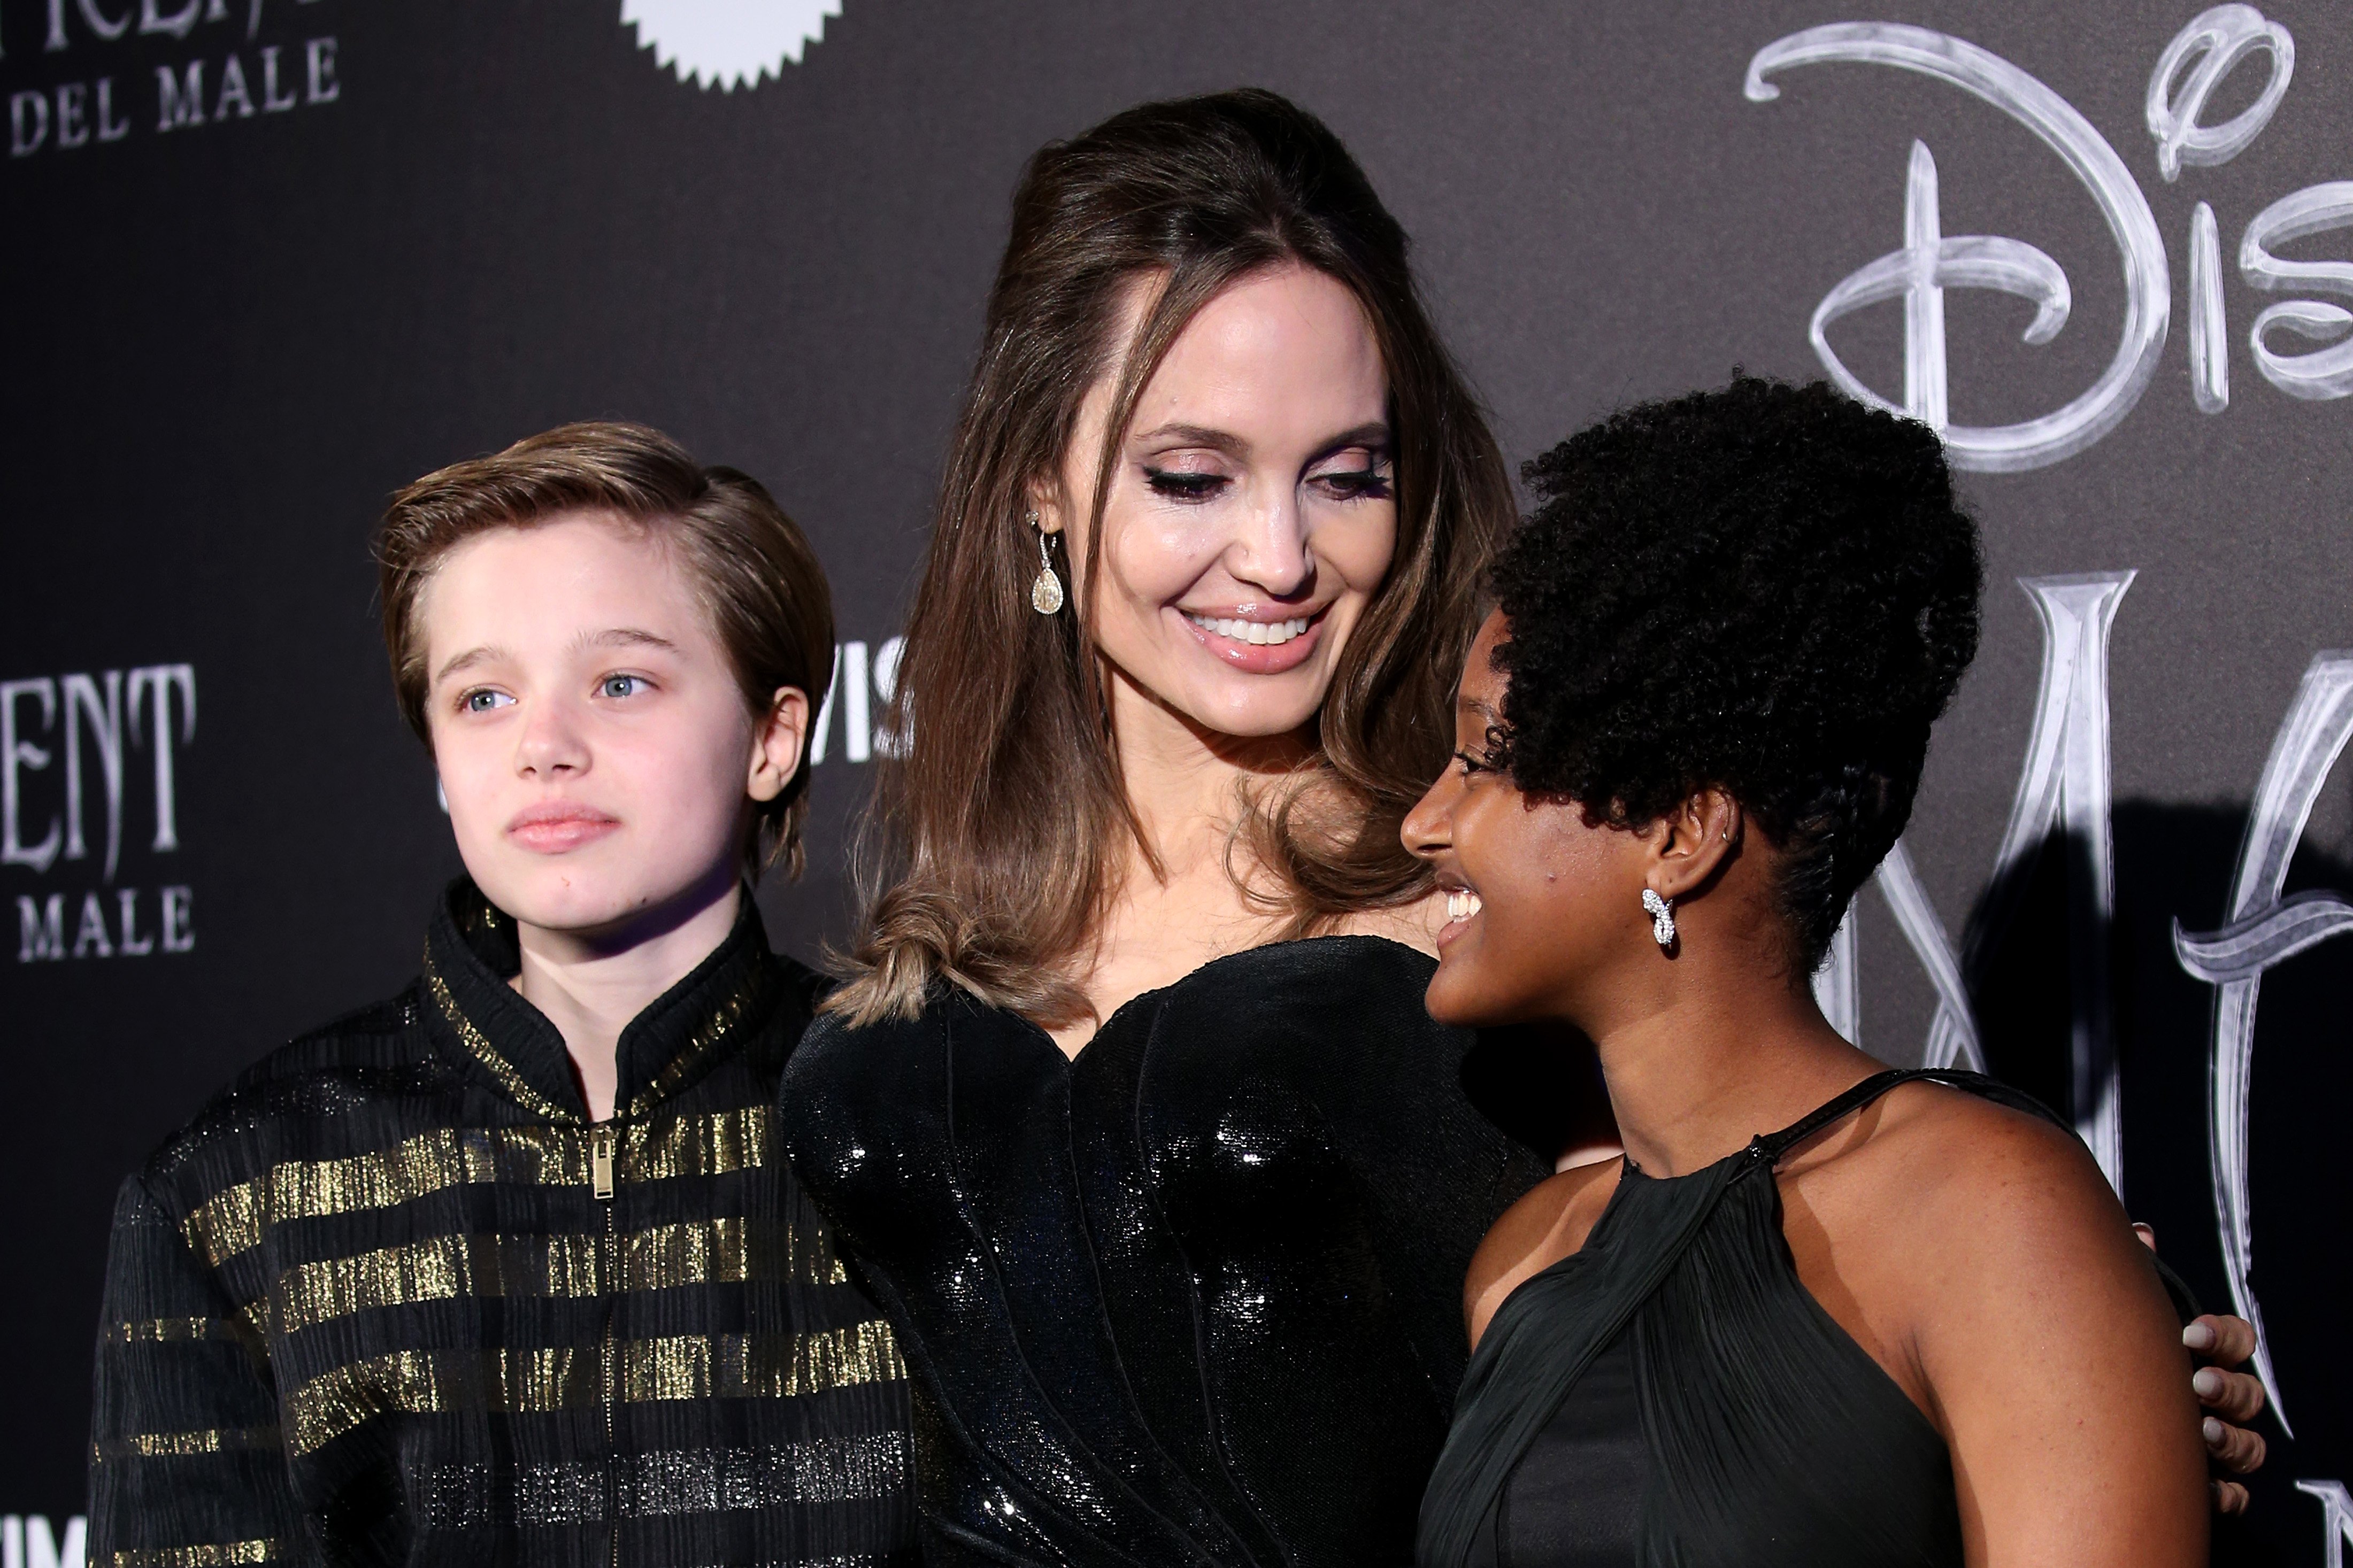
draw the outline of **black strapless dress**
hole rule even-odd
[[[1433,961],[1383,939],[1345,937],[1277,944],[1227,957],[1118,1010],[1073,1061],[1033,1024],[943,989],[918,1021],[857,1029],[820,1017],[792,1058],[782,1088],[779,1131],[795,1168],[899,1337],[914,1387],[917,1488],[928,1563],[1276,1568],[1409,1563],[1418,1503],[1444,1436],[1466,1354],[1459,1294],[1469,1259],[1489,1225],[1548,1169],[1472,1108],[1461,1085],[1472,1036],[1430,1023],[1420,1004]]]
[[[1472,1360],[1452,1430],[1423,1504],[1419,1560],[1422,1568],[1957,1568],[1964,1554],[1950,1458],[1942,1437],[1885,1371],[1822,1309],[1799,1278],[1784,1237],[1775,1165],[1801,1140],[1904,1082],[1932,1079],[2058,1122],[2039,1102],[1977,1074],[1920,1068],[1874,1075],[1780,1133],[1758,1136],[1745,1152],[1683,1177],[1653,1179],[1630,1163],[1582,1249],[1522,1283],[1499,1308]],[[2151,1263],[2189,1317],[2195,1304],[2151,1254]]]

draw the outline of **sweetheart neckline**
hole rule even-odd
[[[1132,1011],[1166,998],[1212,971],[1277,952],[1322,944],[1366,944],[1394,949],[1435,969],[1437,960],[1418,949],[1389,937],[1368,933],[1335,933],[1265,942],[1213,957],[1172,981],[1136,994],[1114,1008],[1076,1052],[1065,1052],[1049,1031],[1025,1015],[967,999],[988,1015],[1014,1019],[1020,1030],[1046,1046],[1071,1068]]]

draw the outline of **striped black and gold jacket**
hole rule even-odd
[[[519,962],[512,925],[461,880],[436,914],[418,980],[404,994],[293,1042],[248,1072],[125,1184],[117,1209],[97,1360],[90,1563],[96,1568],[193,1568],[247,1563],[828,1564],[894,1563],[913,1557],[905,1372],[888,1329],[852,1284],[775,1144],[771,1107],[782,1065],[807,1024],[820,983],[769,949],[752,901],[726,942],[622,1034],[616,1118],[590,1125],[554,1027],[505,983]]]

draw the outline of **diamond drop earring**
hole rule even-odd
[[[1030,585],[1029,598],[1031,606],[1038,615],[1050,616],[1058,613],[1066,600],[1060,580],[1051,565],[1048,537],[1042,530],[1038,531],[1038,539],[1041,560],[1041,568]],[[1036,530],[1039,523],[1038,512],[1031,510],[1025,514],[1024,521]]]
[[[1671,902],[1653,889],[1646,887],[1641,892],[1641,906],[1651,918],[1654,940],[1662,951],[1671,948],[1676,940],[1677,932]]]

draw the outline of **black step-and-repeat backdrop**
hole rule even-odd
[[[114,1183],[236,1069],[298,1029],[403,984],[435,889],[457,868],[427,761],[396,720],[375,628],[366,535],[385,492],[427,468],[584,416],[640,418],[765,479],[818,541],[837,586],[844,646],[821,728],[812,875],[763,893],[779,944],[807,954],[843,923],[840,838],[861,795],[926,510],[1018,169],[1032,147],[1141,99],[1257,82],[1298,97],[1345,135],[1413,235],[1436,311],[1518,456],[1621,404],[1754,370],[1840,384],[1943,425],[1985,528],[1991,570],[1986,648],[1938,742],[1916,825],[1846,931],[1820,989],[1833,1016],[1886,1060],[1980,1062],[2070,1108],[2129,1202],[2208,1299],[2263,1321],[2274,1459],[2224,1557],[2336,1568],[2353,1531],[2353,1356],[2345,1345],[2352,944],[2353,763],[2332,772],[2353,724],[2353,15],[2337,0],[2243,5],[2073,0],[0,0],[0,1564],[79,1562],[89,1352]]]

